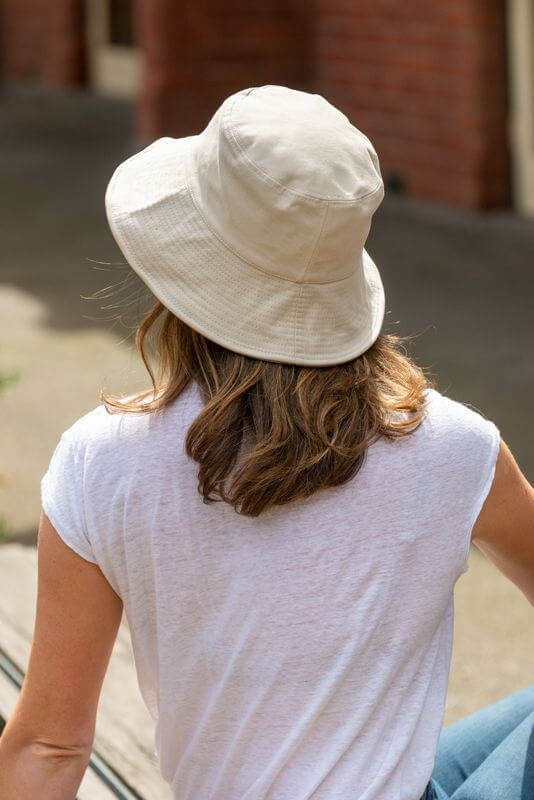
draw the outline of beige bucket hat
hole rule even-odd
[[[228,349],[259,359],[312,366],[324,366],[345,362],[365,352],[377,338],[384,319],[384,292],[379,272],[364,247],[373,214],[385,194],[377,156],[369,139],[349,122],[348,118],[320,95],[272,85],[241,90],[226,99],[200,134],[182,138],[162,137],[118,166],[112,176],[105,194],[106,213],[112,233],[129,264],[164,305],[195,330]]]

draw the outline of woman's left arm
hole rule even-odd
[[[36,618],[27,672],[16,706],[0,737],[0,800],[36,800],[74,800],[89,760],[94,738],[97,708],[102,685],[122,616],[122,602],[97,566],[81,557],[64,543],[46,516],[42,512],[38,535],[38,573]]]

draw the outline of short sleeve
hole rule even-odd
[[[90,544],[85,522],[83,491],[84,487],[84,466],[83,451],[69,428],[61,437],[52,456],[47,472],[41,480],[41,504],[44,512],[63,541],[80,556],[93,563],[97,563]]]
[[[493,422],[477,415],[479,432],[479,454],[473,454],[478,456],[479,468],[478,481],[470,505],[467,529],[468,533],[464,556],[460,571],[460,575],[467,571],[471,541],[472,530],[489,493],[493,482],[500,445],[500,431]]]
[[[448,553],[448,562],[452,564],[455,580],[468,570],[472,530],[492,486],[501,440],[499,428],[475,408],[445,396],[432,389],[428,396],[428,412],[425,422],[428,437],[425,442],[427,453],[423,483],[436,506],[436,514],[440,515],[441,526],[447,538],[443,543],[443,553]]]

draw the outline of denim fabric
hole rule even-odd
[[[534,800],[534,683],[444,728],[439,739],[434,769],[429,783],[421,800]]]
[[[436,800],[437,795],[431,779],[431,781],[428,784],[424,793],[420,800]]]

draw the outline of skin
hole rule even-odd
[[[501,440],[499,454],[497,459],[493,484],[474,526],[472,534],[472,541],[500,571],[520,589],[530,602],[534,606],[534,489],[522,473],[506,443]]]
[[[94,738],[97,707],[102,685],[122,615],[122,601],[108,583],[98,566],[85,560],[64,543],[46,516],[42,512],[38,535],[38,582],[35,626],[27,672],[17,703],[0,739],[0,800],[36,800],[74,800],[88,763]]]
[[[46,516],[41,514],[38,541],[38,591],[35,627],[27,675],[15,709],[0,739],[0,800],[74,800],[88,762],[94,737],[97,706],[103,681],[122,615],[122,603],[97,566],[85,560],[64,544]],[[501,442],[492,488],[473,529],[472,540],[503,573],[518,586],[534,606],[534,490],[522,474],[506,444]]]

